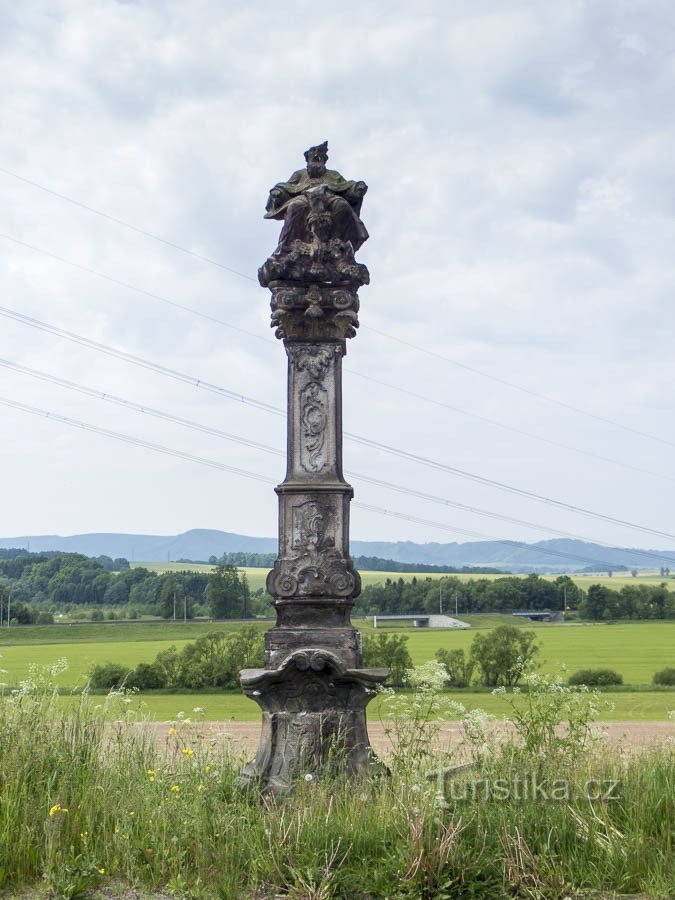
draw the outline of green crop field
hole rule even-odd
[[[109,660],[132,666],[152,661],[158,652],[172,645],[180,648],[188,641],[213,630],[226,631],[242,626],[232,623],[131,623],[105,625],[17,627],[0,636],[0,667],[7,671],[0,679],[11,685],[27,676],[30,664],[51,665],[61,658],[67,658],[69,669],[60,679],[65,685],[82,684],[92,664]],[[533,629],[541,646],[539,657],[544,672],[553,672],[564,663],[570,672],[587,667],[611,667],[622,673],[625,684],[648,684],[656,670],[675,665],[675,622],[641,622],[622,624],[521,625]],[[433,659],[437,648],[469,648],[476,627],[465,630],[410,629],[404,632],[409,636],[408,645],[414,664]],[[491,627],[498,622],[513,621],[507,616],[470,617],[471,624]],[[372,631],[372,625],[366,621],[358,623],[363,630]],[[258,623],[260,629],[269,627],[269,623]]]
[[[573,581],[585,590],[592,584],[602,583],[616,590],[627,584],[639,584],[656,585],[665,582],[670,590],[675,590],[675,577],[665,578],[656,571],[641,572],[634,578],[628,573],[615,574],[610,578],[606,572],[595,574],[571,575]],[[449,577],[438,573],[417,573],[370,571],[359,571],[364,586],[384,581],[388,578],[395,580],[402,578],[407,582],[414,577],[418,579]],[[131,567],[143,567],[158,573],[184,571],[211,572],[214,566],[199,563],[155,562],[136,562]],[[264,588],[268,569],[261,568],[239,567],[241,572],[245,572],[252,590]],[[483,578],[491,580],[505,576],[486,574],[468,574],[462,573],[454,576],[463,581]],[[542,575],[549,580],[554,580],[558,575]]]

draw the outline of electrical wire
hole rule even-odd
[[[101,279],[130,290],[216,324],[268,343],[273,343],[273,340],[197,309],[180,303],[172,299],[147,290],[94,269],[69,260],[59,255],[16,238],[4,233],[0,233],[0,238],[20,246]]]
[[[548,402],[575,413],[615,427],[638,436],[670,446],[675,446],[675,443],[654,434],[640,430],[557,399],[484,371],[432,350],[370,326],[364,325],[363,328],[387,339],[434,358],[542,401]],[[253,277],[139,227],[74,199],[0,166],[0,172],[36,188],[114,223],[130,229],[140,234],[193,257],[250,281],[256,281]]]
[[[190,462],[196,463],[268,484],[275,484],[275,480],[260,474],[228,465],[216,460],[198,456],[88,423],[35,407],[0,396],[0,404],[11,408],[135,446],[148,449]],[[523,548],[551,556],[590,563],[611,569],[615,564],[577,554],[572,554],[528,544],[501,539],[494,536],[416,517],[357,501],[352,504],[358,508],[455,533],[492,541],[506,546]]]
[[[275,343],[274,339],[268,338],[261,335],[157,293],[148,291],[135,285],[67,259],[59,255],[1,232],[1,238],[81,271],[161,302],[180,310],[269,344]],[[482,415],[453,406],[388,383],[351,369],[351,373],[370,382],[384,386],[396,391],[450,410],[488,423],[538,441],[605,462],[609,462],[627,469],[675,483],[675,478],[621,461],[537,435]]]
[[[283,451],[274,447],[160,410],[96,389],[83,385],[0,358],[0,366],[41,381],[53,384],[95,399],[102,400],[142,414],[168,421],[198,432],[208,434],[280,457],[286,456]],[[366,483],[473,514],[580,541],[589,542],[612,549],[617,548],[605,542],[576,533],[564,531],[455,501],[359,473],[351,472],[347,477]],[[675,563],[675,558],[669,559],[662,554],[633,548],[631,552],[642,557]]]
[[[53,196],[66,201],[82,209],[161,243],[171,248],[189,255],[201,261],[220,268],[245,279],[256,281],[253,277],[178,244],[126,221],[111,215],[40,184],[0,166],[0,172]]]

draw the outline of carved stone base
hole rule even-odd
[[[324,649],[306,648],[291,653],[277,668],[244,670],[239,674],[245,694],[259,704],[263,711],[262,735],[257,755],[243,770],[241,781],[244,785],[254,784],[272,793],[283,794],[290,792],[294,780],[304,775],[319,776],[332,759],[339,764],[341,773],[353,776],[365,776],[382,768],[372,753],[367,732],[365,708],[389,673],[387,669],[354,669],[345,667],[336,655]]]

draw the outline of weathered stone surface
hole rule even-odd
[[[320,341],[341,340],[354,337],[359,326],[358,316],[359,302],[356,290],[349,286],[338,288],[322,285],[307,286],[285,282],[275,282],[269,286],[272,292],[271,309],[271,326],[276,329],[275,333],[278,338],[287,339]]]
[[[386,669],[352,669],[345,665],[337,654],[320,647],[309,646],[289,654],[278,667],[241,671],[241,681],[246,695],[257,702],[263,710],[263,733],[258,753],[241,775],[244,783],[256,783],[275,793],[285,794],[291,789],[293,779],[303,775],[313,777],[320,775],[329,758],[338,758],[346,776],[364,776],[382,769],[372,754],[366,728],[365,707],[389,673]]]
[[[364,709],[387,671],[362,669],[361,637],[350,621],[350,611],[362,585],[349,554],[349,506],[353,493],[342,472],[342,421],[341,368],[347,340],[357,333],[359,303],[357,289],[369,280],[367,268],[355,261],[354,252],[369,237],[360,219],[361,201],[367,189],[363,182],[348,182],[339,173],[326,170],[327,148],[325,144],[306,151],[307,167],[271,190],[266,217],[285,221],[277,249],[259,270],[259,281],[272,292],[272,325],[284,343],[288,360],[288,452],[286,478],[276,489],[279,499],[279,555],[266,583],[277,614],[277,625],[266,634],[265,669],[241,672],[243,690],[263,708],[263,733],[258,755],[244,772],[244,780],[254,780],[274,791],[286,791],[295,774],[321,772],[328,753],[340,746],[347,759],[346,773],[366,774],[371,764]]]

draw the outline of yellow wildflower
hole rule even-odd
[[[180,786],[176,785],[172,785],[170,789],[172,793],[178,794],[180,791]]]
[[[98,871],[100,875],[104,875],[105,873],[105,868],[100,868]]]
[[[171,726],[168,731],[169,736],[171,736],[175,734],[176,732],[176,728],[172,726]]]
[[[194,756],[194,751],[193,749],[188,747],[184,747],[182,751],[184,755],[189,756],[187,757],[191,758]]]
[[[206,774],[209,774],[211,772],[211,768],[213,768],[209,765],[206,765],[204,770]]]
[[[203,784],[199,784],[197,788],[198,793],[199,792],[203,792],[204,790],[204,786]]]
[[[57,803],[52,806],[49,811],[49,816],[52,817],[60,813],[64,814],[68,813],[68,809],[63,807]]]
[[[147,770],[147,775],[152,778],[153,777],[156,775],[156,771],[154,770]]]
[[[153,775],[152,774],[149,778],[149,782],[152,783],[156,782],[155,781],[155,776]]]

